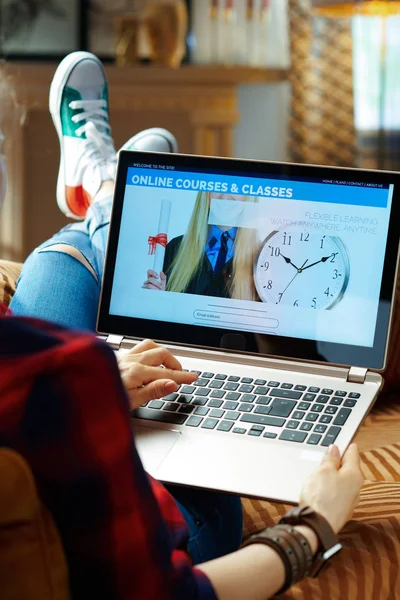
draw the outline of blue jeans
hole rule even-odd
[[[95,203],[89,209],[85,221],[67,226],[33,252],[26,261],[11,305],[14,314],[34,317],[49,320],[70,327],[95,331],[97,313],[109,227],[112,200],[110,196]],[[196,564],[210,560],[237,550],[241,542],[242,528],[242,512],[240,499],[229,495],[197,489],[168,486],[169,491],[174,497],[188,525],[190,538],[188,548]],[[60,244],[72,246],[80,252],[90,269],[75,258],[64,252],[50,249]]]

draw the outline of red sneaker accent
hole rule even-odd
[[[66,199],[69,210],[75,215],[79,217],[85,217],[87,210],[91,203],[91,197],[85,190],[82,185],[78,186],[66,186]]]

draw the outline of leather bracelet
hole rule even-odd
[[[250,537],[243,545],[242,548],[255,543],[261,543],[270,547],[275,550],[282,560],[285,568],[285,581],[283,586],[279,592],[281,594],[291,587],[296,582],[303,578],[307,563],[307,559],[305,555],[299,560],[300,555],[300,544],[291,532],[293,528],[287,525],[281,525],[275,527],[266,529],[263,531]]]
[[[300,553],[304,561],[304,565],[302,575],[302,577],[307,577],[309,574],[309,572],[312,567],[314,560],[312,549],[306,537],[299,531],[292,527],[289,530],[293,537],[297,542],[300,549]]]

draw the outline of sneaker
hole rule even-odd
[[[178,152],[178,144],[175,137],[168,130],[161,128],[150,128],[140,132],[131,138],[121,147],[120,151],[124,150],[148,152],[165,152],[174,153]]]
[[[100,60],[93,54],[86,52],[74,52],[65,57],[56,70],[50,89],[49,108],[60,141],[60,165],[57,186],[57,202],[60,209],[66,216],[76,219],[84,218],[92,198],[98,191],[104,181],[114,179],[116,164],[116,154],[112,138],[109,122],[108,89],[106,76]]]

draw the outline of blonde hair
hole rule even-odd
[[[184,292],[201,265],[208,236],[208,224],[210,205],[210,194],[201,192],[197,196],[194,208],[187,231],[183,238],[175,259],[169,270],[166,290],[176,292]],[[229,286],[230,297],[234,299],[249,300],[259,300],[254,284],[253,269],[259,246],[257,230],[247,228],[238,228],[235,240],[235,247],[232,276]],[[247,197],[249,201],[256,201],[252,198]]]

